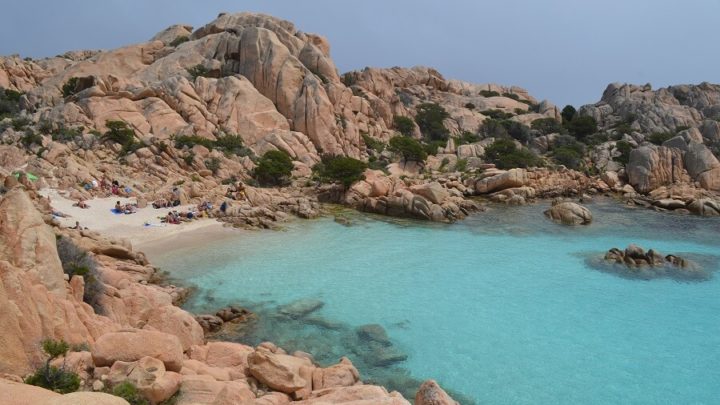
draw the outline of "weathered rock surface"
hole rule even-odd
[[[577,203],[564,201],[553,201],[552,207],[543,213],[554,221],[567,225],[589,225],[592,221],[592,215],[589,209]]]
[[[459,403],[455,401],[433,380],[428,380],[421,385],[415,397],[414,405],[459,405]]]
[[[140,360],[145,357],[151,357],[161,360],[167,370],[179,372],[182,368],[183,356],[183,350],[180,340],[176,336],[160,332],[145,330],[126,330],[104,334],[100,337],[92,347],[91,353],[96,366],[111,366],[117,361],[131,362]]]

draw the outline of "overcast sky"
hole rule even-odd
[[[607,84],[612,82],[651,83],[656,87],[683,83],[720,82],[720,35],[718,29],[720,0],[493,0],[436,1],[420,0],[368,0],[358,1],[330,0],[251,0],[245,1],[213,0],[11,0],[4,2],[0,20],[0,55],[18,54],[35,57],[52,56],[73,49],[107,49],[144,41],[172,23],[185,23],[198,27],[212,20],[220,12],[254,11],[267,13],[293,21],[299,29],[324,35],[330,40],[332,56],[341,72],[371,66],[382,67],[424,65],[436,68],[446,77],[484,83],[491,82],[525,87],[537,98],[546,98],[559,105],[570,104],[579,105],[597,101]]]

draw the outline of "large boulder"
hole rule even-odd
[[[360,374],[349,359],[344,356],[338,364],[325,368],[316,368],[312,375],[312,386],[314,391],[334,387],[350,386],[358,384],[360,380]]]
[[[6,405],[36,405],[45,403],[50,400],[61,397],[61,395],[52,391],[19,382],[7,380],[0,377],[0,397],[2,397],[2,403]]]
[[[451,398],[434,380],[428,380],[421,385],[415,397],[414,405],[459,405],[459,403]]]
[[[502,190],[509,188],[520,187],[526,185],[528,181],[526,169],[512,169],[496,175],[478,180],[475,184],[475,189],[479,194],[484,194]]]
[[[181,381],[181,374],[166,371],[163,361],[150,357],[145,357],[137,361],[130,362],[117,361],[113,364],[107,377],[107,381],[113,386],[129,381],[138,388],[139,392],[153,403],[159,403],[168,399],[177,392]]]
[[[188,349],[193,345],[203,344],[204,340],[204,333],[202,328],[199,323],[195,320],[191,314],[177,307],[171,305],[167,305],[151,311],[145,328],[159,330],[177,336],[181,343],[183,351]]]
[[[177,405],[251,405],[255,399],[255,396],[245,381],[216,381],[213,377],[206,375],[184,375],[180,387]]]
[[[685,166],[691,177],[699,182],[701,187],[709,190],[720,191],[720,162],[704,144],[698,143],[690,143],[684,157]]]
[[[644,146],[630,151],[629,162],[626,167],[626,171],[630,184],[638,191],[642,193],[646,193],[662,186],[680,182],[687,182],[689,178],[683,164],[683,153],[680,149],[654,146]]]
[[[312,390],[312,375],[314,367],[312,363],[306,358],[296,357],[282,354],[274,353],[261,347],[253,353],[248,356],[249,370],[250,374],[262,383],[273,389],[293,396],[298,399],[303,398],[309,394]]]
[[[130,405],[127,401],[119,397],[105,393],[93,392],[75,392],[58,397],[54,397],[46,402],[37,405]]]
[[[301,401],[293,402],[294,405],[325,405],[336,404],[359,405],[411,405],[408,401],[403,398],[401,394],[394,392],[390,393],[382,387],[370,385],[357,385],[348,387],[335,387],[312,392],[309,398]]]
[[[432,182],[419,185],[413,186],[409,189],[414,193],[423,197],[429,201],[435,204],[442,204],[449,195],[449,193],[440,183],[436,182]]]
[[[153,357],[163,362],[167,370],[178,372],[182,369],[183,355],[183,350],[181,342],[176,336],[161,332],[146,330],[132,329],[109,333],[101,336],[92,346],[91,353],[96,366],[112,366],[116,361],[133,362],[146,357]]]
[[[589,209],[579,204],[572,202],[563,202],[555,201],[550,209],[547,210],[543,213],[548,217],[557,222],[568,225],[586,225],[592,223],[592,215]]]
[[[15,266],[37,275],[48,290],[59,297],[65,297],[66,292],[62,265],[58,256],[55,236],[51,229],[45,224],[42,217],[25,191],[17,188],[7,193],[0,201],[0,256]]]

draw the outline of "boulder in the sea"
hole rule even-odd
[[[592,223],[592,215],[589,209],[577,203],[564,201],[554,201],[552,207],[544,212],[546,216],[557,222],[568,225],[586,225]]]
[[[215,315],[219,318],[224,322],[244,322],[252,318],[254,315],[252,312],[244,308],[240,308],[235,306],[229,306],[218,311]]]
[[[280,307],[278,309],[280,313],[294,319],[302,318],[311,313],[321,308],[324,304],[322,301],[313,299],[300,299],[287,304]]]
[[[691,201],[687,206],[687,209],[692,213],[696,215],[705,216],[720,216],[720,202],[709,198],[702,198]]]
[[[202,315],[196,315],[195,319],[200,325],[205,333],[215,332],[221,329],[224,322],[223,319],[215,315],[204,314]]]
[[[630,278],[648,279],[664,277],[673,278],[683,280],[707,280],[711,275],[694,263],[682,257],[674,255],[664,255],[652,249],[646,251],[642,248],[631,243],[625,250],[614,248],[610,249],[604,256],[604,260],[617,265],[610,268],[601,266],[600,269],[604,270],[608,270]]]
[[[459,405],[459,403],[451,398],[434,380],[426,380],[420,387],[415,397],[414,405]]]

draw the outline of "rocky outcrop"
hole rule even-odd
[[[183,348],[177,336],[161,332],[141,330],[128,330],[104,334],[94,344],[91,351],[94,362],[97,366],[112,366],[116,361],[134,362],[146,357],[158,358],[162,362],[167,370],[177,372],[181,370],[183,361]]]
[[[415,397],[414,405],[459,405],[458,401],[454,401],[434,380],[428,380],[421,385]]]
[[[710,278],[711,274],[698,266],[698,265],[682,257],[670,254],[664,256],[658,252],[652,249],[646,251],[637,245],[631,244],[624,250],[613,248],[608,251],[603,260],[620,265],[609,269],[620,273],[620,275],[631,278],[649,279],[666,277],[689,281],[702,281]]]
[[[645,193],[655,189],[661,186],[684,182],[688,182],[690,178],[684,167],[682,151],[678,149],[672,148],[652,146],[643,146],[630,152],[629,164],[625,167],[629,182],[638,192]]]
[[[408,217],[439,222],[451,222],[465,217],[470,213],[481,209],[476,203],[462,197],[462,193],[453,188],[449,188],[452,183],[426,182],[409,185],[399,178],[394,176],[386,176],[381,171],[367,170],[364,179],[353,184],[342,199],[343,203],[358,210],[399,217]]]
[[[506,171],[488,172],[484,173],[485,177],[476,181],[474,187],[476,192],[480,194],[484,194],[511,188],[524,186],[527,182],[527,171],[524,169],[513,169]]]
[[[579,204],[572,202],[555,200],[552,204],[551,208],[543,212],[546,216],[554,221],[567,225],[589,225],[592,221],[592,215],[589,209]]]

